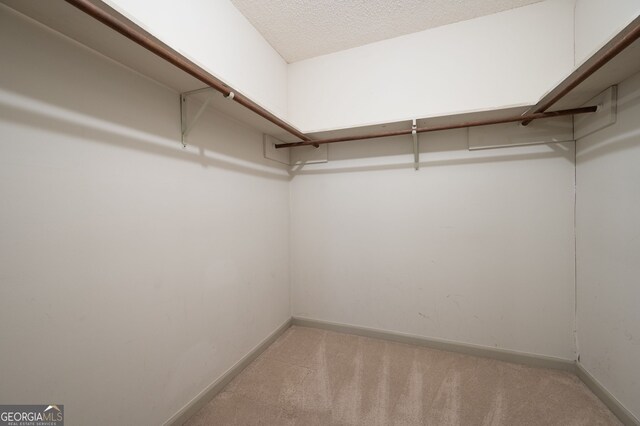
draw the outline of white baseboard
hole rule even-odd
[[[181,409],[168,420],[164,424],[164,426],[180,426],[196,413],[215,397],[230,381],[240,373],[267,348],[292,325],[292,319],[290,318],[280,326],[221,376],[190,401]]]
[[[597,380],[588,372],[580,362],[576,362],[576,374],[597,397],[615,414],[622,423],[629,426],[633,425],[636,426],[640,425],[640,420],[637,418],[627,409]]]
[[[292,325],[317,328],[362,336],[427,347],[435,349],[489,358],[536,367],[549,368],[567,371],[576,374],[603,403],[626,425],[640,426],[638,419],[627,409],[578,362],[572,360],[508,350],[420,336],[397,332],[299,317],[293,317],[285,322],[214,382],[201,392],[168,420],[163,425],[168,426],[180,426],[210,401],[236,376],[242,371],[270,345]]]
[[[503,349],[426,337],[390,331],[324,321],[300,317],[293,317],[293,325],[312,327],[326,329],[334,331],[363,336],[428,347],[435,349],[489,358],[531,366],[563,370],[576,373],[575,360],[564,359],[555,357],[520,352]]]

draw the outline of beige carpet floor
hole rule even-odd
[[[293,326],[289,329],[206,406],[188,421],[186,425],[545,425],[617,425],[621,424],[599,399],[573,374],[549,369],[535,368],[505,362],[317,329]]]

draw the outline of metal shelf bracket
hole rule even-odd
[[[206,108],[213,99],[216,93],[212,88],[207,87],[207,88],[200,89],[182,93],[180,95],[181,130],[181,141],[184,148],[188,145],[186,143],[188,135]],[[205,100],[189,124],[188,122],[187,107],[187,102],[189,97],[204,92],[210,92]]]
[[[414,166],[415,170],[419,170],[419,143],[417,131],[417,123],[416,119],[413,119],[412,124],[412,133],[411,131],[413,142],[414,164]]]

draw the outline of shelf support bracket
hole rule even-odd
[[[212,88],[206,88],[182,93],[180,95],[181,130],[181,141],[184,149],[187,145],[186,143],[188,135],[206,108],[213,99],[215,92]],[[189,97],[202,92],[210,92],[203,104],[202,104],[190,123],[188,122],[187,111],[187,102]]]
[[[413,144],[414,162],[414,166],[415,170],[419,170],[419,143],[417,131],[417,120],[413,118],[412,125],[412,133]]]

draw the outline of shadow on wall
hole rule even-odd
[[[624,91],[619,89],[618,93],[626,93],[623,97],[618,97],[617,111],[618,119],[615,124],[598,132],[596,137],[588,136],[578,141],[577,159],[581,162],[587,162],[609,154],[640,146],[640,128],[636,127],[636,122],[630,122],[626,128],[621,128],[620,119],[622,115],[626,115],[633,116],[633,110],[637,109],[640,105],[640,91]],[[621,87],[628,85],[635,86],[640,82],[640,72],[634,76],[622,83]]]
[[[469,151],[467,143],[468,129],[459,129],[436,132],[420,135],[420,168],[517,161],[522,161],[555,158],[563,158],[572,163],[574,162],[574,151],[566,145],[574,142],[558,143]],[[329,150],[329,163],[298,167],[291,171],[292,176],[301,175],[345,173],[391,170],[414,169],[411,136],[397,136],[386,138],[331,144]]]
[[[289,173],[261,157],[261,135],[210,110],[189,137],[188,149],[183,149],[179,140],[180,136],[177,122],[173,137],[168,137],[109,121],[0,89],[0,115],[7,121],[66,135],[86,141],[96,142],[197,163],[204,167],[214,167],[261,177],[286,181],[297,175],[341,173],[386,170],[413,169],[412,142],[404,136],[333,144],[329,150],[329,167],[309,169],[303,165],[294,169]],[[468,152],[466,143],[467,129],[429,133],[429,140],[421,134],[421,168],[496,162],[544,159],[562,156],[573,162],[573,152],[561,144],[546,144],[544,152],[523,152],[519,147]],[[339,166],[346,160],[360,160],[374,157],[377,164],[371,165]],[[246,139],[254,139],[249,144]],[[176,109],[176,122],[179,113]]]
[[[231,124],[216,114],[210,112],[208,124],[203,122],[200,137],[191,136],[191,140],[197,141],[198,145],[190,145],[186,150],[181,147],[179,130],[174,138],[166,137],[105,120],[50,104],[0,89],[0,115],[2,119],[14,124],[18,123],[25,126],[65,135],[85,141],[104,143],[127,149],[133,149],[152,154],[170,157],[178,160],[194,162],[206,167],[215,167],[235,172],[255,175],[261,177],[280,180],[291,180],[285,170],[270,167],[269,163],[261,164],[257,162],[258,158],[251,158],[250,151],[261,148],[261,134],[243,129],[235,123]],[[252,137],[257,139],[251,143],[246,142]],[[210,145],[214,145],[216,149],[211,149]]]
[[[0,9],[0,54],[4,60],[0,77],[0,119],[16,124],[50,131],[91,142],[103,143],[199,164],[204,167],[214,167],[274,179],[289,180],[286,171],[263,158],[262,134],[208,110],[191,134],[189,148],[183,149],[180,140],[180,101],[177,93],[107,58],[64,37],[12,15],[4,9]]]

